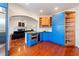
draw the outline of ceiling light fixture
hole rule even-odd
[[[40,10],[40,13],[44,12],[42,11],[44,10]]]
[[[56,7],[53,9],[57,10],[60,8]]]
[[[29,5],[29,3],[26,3],[26,5]]]

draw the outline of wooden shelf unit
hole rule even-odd
[[[65,46],[75,46],[75,11],[65,11]]]
[[[39,26],[42,27],[51,27],[52,25],[52,17],[46,16],[43,16],[39,17]]]

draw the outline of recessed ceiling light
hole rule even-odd
[[[26,3],[26,5],[29,5],[29,3]]]
[[[57,10],[60,8],[56,7],[53,9]]]
[[[40,10],[40,13],[44,12],[42,11],[44,10]]]

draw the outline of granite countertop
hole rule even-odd
[[[39,33],[41,32],[32,31],[30,32],[26,32],[24,33],[31,34]]]
[[[29,31],[31,32],[26,32],[24,33],[32,34],[44,32],[45,31],[37,31],[39,32],[35,31]],[[46,30],[45,32],[47,32]]]

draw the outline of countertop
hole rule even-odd
[[[34,31],[30,31],[32,32],[25,32],[25,33],[30,34],[41,33],[45,31],[38,31],[40,32]],[[45,32],[47,32],[46,30]]]
[[[26,32],[24,33],[31,34],[39,33],[41,32],[32,31],[30,32]]]

